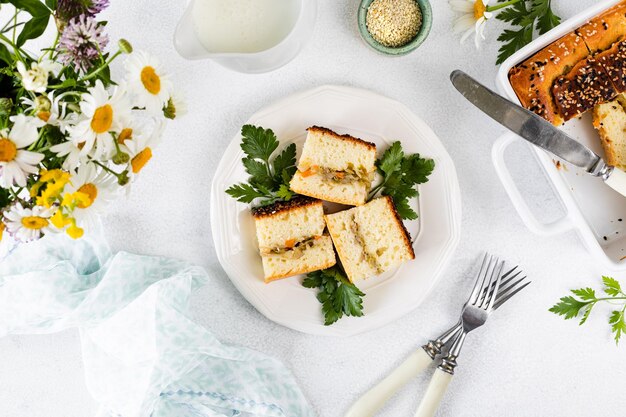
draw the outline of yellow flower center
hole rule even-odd
[[[476,0],[474,4],[474,16],[475,20],[478,20],[483,17],[486,10],[486,7],[482,0]]]
[[[160,78],[156,73],[154,68],[150,66],[145,66],[141,72],[141,81],[144,86],[148,92],[154,95],[158,94],[161,89],[161,82]]]
[[[139,173],[144,166],[145,166],[152,156],[151,148],[146,147],[131,160],[131,164],[133,173]]]
[[[133,133],[133,129],[129,128],[124,128],[120,133],[118,137],[118,142],[119,144],[123,144],[125,140],[129,139],[131,138]]]
[[[17,152],[17,148],[15,144],[9,139],[5,138],[0,138],[0,162],[9,162],[15,159]]]
[[[99,134],[107,132],[110,128],[112,124],[113,118],[113,110],[110,104],[105,104],[104,106],[98,107],[95,111],[91,121],[91,127],[93,131]]]
[[[21,222],[24,227],[28,229],[35,230],[39,230],[45,227],[49,224],[48,220],[42,217],[36,216],[29,216],[22,218]]]
[[[1,222],[0,223],[0,242],[2,239],[3,233],[5,229],[5,224]]]
[[[89,201],[79,201],[76,206],[83,209],[92,205],[96,198],[98,194],[98,190],[96,186],[92,183],[85,183],[76,191],[84,194],[88,197]]]
[[[41,120],[45,122],[48,122],[49,119],[51,115],[52,114],[48,111],[39,111],[41,112],[37,113],[37,117]]]

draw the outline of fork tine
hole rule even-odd
[[[500,307],[507,301],[531,283],[531,281],[526,281],[525,283],[516,289],[512,292],[498,299],[493,308],[494,310],[499,308]],[[527,277],[523,277],[519,282],[520,282]]]
[[[482,285],[482,280],[484,280],[484,276],[486,276],[485,269],[489,255],[486,251],[483,259],[479,273],[477,276],[473,289],[468,300],[468,303],[473,304],[477,301],[478,297],[480,294],[480,288]],[[483,277],[482,279],[481,281],[481,277]]]
[[[510,290],[516,286],[526,278],[526,276],[524,276],[516,281],[510,284],[510,285],[502,283],[498,292],[498,297],[500,297],[500,298],[504,295]]]
[[[480,305],[486,297],[486,293],[488,288],[489,288],[491,275],[495,266],[497,262],[497,258],[491,255],[489,261],[485,269],[484,274],[481,280],[480,290],[479,288],[478,296],[473,304],[476,306]]]
[[[508,277],[509,275],[519,267],[517,266],[516,266],[510,270],[505,274],[502,276],[502,280],[500,284],[500,289],[499,287],[498,293],[496,297],[501,297],[501,295],[506,291],[502,289],[523,272],[521,270],[514,274],[513,276],[509,277]],[[490,296],[493,291],[495,286],[493,284],[490,288]],[[506,277],[507,277],[509,278],[503,279]]]
[[[487,311],[491,311],[497,294],[499,289],[502,277],[502,271],[504,267],[504,261],[500,261],[499,266],[495,264],[490,281],[490,286],[492,281],[494,284],[494,289],[485,300],[483,304],[483,308]]]

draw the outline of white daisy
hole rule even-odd
[[[64,189],[64,193],[72,194],[76,192],[80,192],[86,194],[89,198],[89,203],[80,205],[75,208],[71,215],[81,227],[93,225],[94,221],[99,213],[104,211],[108,204],[117,197],[119,190],[116,177],[98,168],[94,163],[85,163],[79,167]]]
[[[27,69],[24,63],[20,61],[17,62],[17,69],[20,75],[23,87],[27,90],[39,93],[44,93],[48,85],[48,80],[50,73],[56,74],[61,70],[62,66],[61,64],[52,61],[48,59],[44,59],[40,62],[33,62],[30,69]]]
[[[89,155],[83,155],[82,150],[84,143],[80,142],[77,146],[73,141],[66,141],[51,147],[50,150],[58,156],[61,157],[65,157],[64,162],[63,160],[62,168],[67,171],[71,171],[75,170],[78,166],[87,161]]]
[[[124,149],[130,156],[129,167],[132,174],[138,174],[149,161],[152,157],[152,148],[158,144],[162,136],[165,125],[165,121],[156,121],[153,130],[150,134],[142,134],[136,135],[130,139],[124,141]]]
[[[81,96],[80,108],[82,113],[81,118],[75,125],[70,125],[67,129],[75,145],[84,144],[81,150],[82,155],[87,155],[94,151],[93,156],[98,159],[108,159],[115,153],[116,149],[111,132],[118,133],[122,130],[122,122],[130,115],[130,106],[127,100],[124,87],[118,86],[110,96],[99,79],[94,86]]]
[[[47,124],[58,127],[65,134],[67,126],[76,121],[76,113],[72,112],[67,113],[67,104],[61,100],[68,94],[64,93],[55,98],[55,92],[53,91],[49,93],[38,96],[34,100],[26,96],[22,97],[22,103],[26,106],[25,110],[30,113],[34,114],[38,118]]]
[[[50,217],[54,214],[57,208],[47,208],[40,206],[36,206],[32,208],[24,208],[20,202],[11,207],[8,211],[4,212],[4,219],[7,231],[21,241],[26,242],[34,240],[49,232],[55,231],[50,221]]]
[[[0,168],[2,168],[0,176],[0,185],[6,188],[15,185],[22,187],[26,186],[27,174],[37,174],[39,171],[38,165],[44,158],[43,154],[29,151],[25,149],[32,144],[38,139],[38,129],[45,123],[38,119],[19,114],[10,118],[13,125],[10,131],[6,129],[0,131]]]
[[[489,0],[449,0],[449,4],[454,11],[464,13],[455,20],[453,28],[455,33],[463,33],[461,40],[461,44],[470,36],[475,32],[475,44],[477,49],[480,48],[480,39],[485,40],[484,31],[486,23],[493,15],[489,10]]]
[[[129,90],[133,93],[134,106],[144,108],[149,112],[153,114],[162,114],[168,102],[172,88],[169,78],[164,72],[158,60],[143,51],[137,51],[130,55],[125,64],[127,72],[127,81]]]

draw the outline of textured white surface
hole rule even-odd
[[[470,269],[480,249],[490,250],[521,264],[535,284],[497,313],[486,327],[469,336],[458,370],[439,411],[439,416],[619,416],[626,407],[624,346],[616,348],[609,333],[607,307],[601,306],[584,327],[561,320],[546,310],[570,288],[597,283],[602,272],[573,233],[547,239],[530,234],[523,226],[495,175],[490,159],[491,143],[504,131],[462,100],[447,80],[451,70],[461,68],[493,86],[497,25],[486,28],[489,40],[479,53],[469,43],[462,48],[451,32],[452,15],[445,0],[433,0],[434,26],[428,41],[416,52],[402,59],[377,56],[360,41],[355,22],[358,0],[320,0],[318,22],[312,41],[294,62],[271,74],[251,76],[229,72],[207,61],[187,62],[176,56],[169,38],[184,6],[182,1],[115,0],[105,16],[113,40],[124,35],[138,47],[157,53],[172,71],[175,83],[186,93],[190,109],[189,116],[168,128],[167,137],[128,199],[115,207],[105,222],[114,249],[183,258],[206,267],[215,279],[195,295],[194,306],[198,319],[225,342],[243,345],[279,357],[291,367],[311,402],[321,417],[340,417],[356,399],[429,337],[436,335],[454,321],[471,285]],[[405,103],[436,130],[456,163],[463,195],[464,211],[462,240],[456,256],[433,296],[414,312],[382,329],[348,339],[319,338],[290,331],[267,321],[239,295],[217,263],[210,235],[208,208],[210,180],[223,150],[243,121],[258,108],[289,93],[326,83],[342,84],[368,88]],[[3,417],[43,416],[50,417],[84,417],[94,414],[96,407],[84,386],[77,333],[71,331],[56,335],[10,337],[0,340],[0,412]],[[561,209],[528,150],[517,146],[511,151],[510,168],[520,180],[522,191],[542,219],[556,219]],[[379,416],[412,416],[431,376],[426,373],[393,398]],[[565,18],[592,4],[593,0],[554,0],[556,10]]]

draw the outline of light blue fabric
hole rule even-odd
[[[80,332],[87,387],[100,406],[98,417],[207,417],[211,416],[272,417],[313,417],[314,414],[290,373],[280,361],[251,350],[223,345],[208,330],[194,322],[188,311],[190,294],[208,280],[204,269],[176,260],[136,255],[122,252],[113,255],[95,230],[89,237],[75,241],[61,235],[47,237],[37,242],[16,247],[0,263],[0,337],[10,334],[50,333],[77,326]]]

